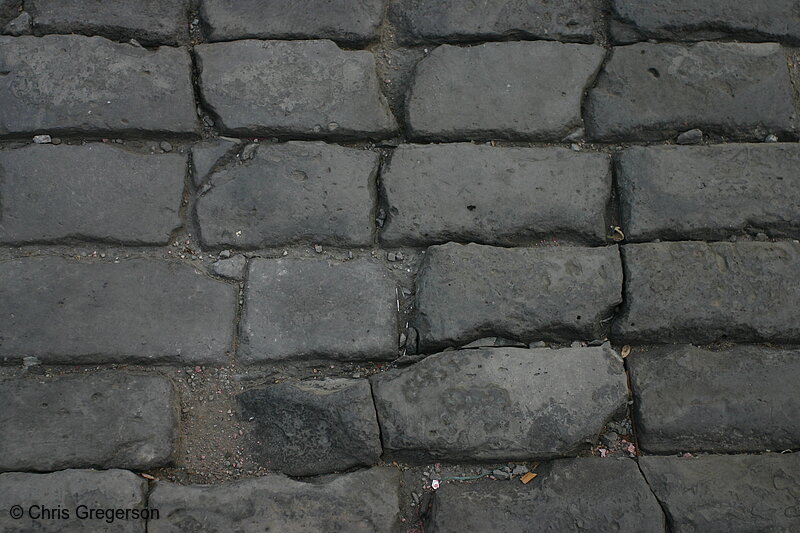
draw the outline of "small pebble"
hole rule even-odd
[[[53,145],[60,145],[62,141],[61,140],[60,138],[52,138],[52,141],[51,141]]]
[[[316,253],[322,253],[323,251],[323,247],[320,245],[314,245],[314,249]]]
[[[775,143],[779,140],[776,134],[770,134],[765,137],[764,141],[770,143]]]
[[[755,239],[758,241],[766,241],[768,240],[768,236],[764,233],[762,232],[760,232],[756,234]]]
[[[499,480],[507,480],[512,478],[511,474],[501,469],[497,469],[492,471],[492,476]]]
[[[48,144],[52,142],[52,139],[50,135],[37,135],[33,137],[33,142],[37,144]]]
[[[681,145],[688,145],[701,143],[703,139],[703,132],[699,129],[693,129],[682,133],[677,137],[676,142]]]
[[[171,144],[170,143],[166,141],[162,141],[159,145],[161,149],[165,152],[171,152],[173,148]]]

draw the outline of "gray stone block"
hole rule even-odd
[[[229,154],[240,146],[240,142],[230,139],[224,139],[219,138],[199,143],[192,147],[191,151],[192,157],[193,175],[193,182],[195,186],[199,186],[206,178],[220,159]]]
[[[204,276],[185,264],[149,259],[131,259],[118,262],[79,262],[51,256],[6,260],[0,270],[0,359],[17,361],[32,355],[45,363],[82,364],[118,362],[168,362],[212,364],[226,361],[225,353],[232,344],[234,315],[236,310],[236,287]]]
[[[164,466],[171,461],[178,434],[178,422],[176,396],[169,379],[156,375],[143,375],[112,371],[93,374],[76,374],[43,381],[30,379],[7,379],[0,381],[0,402],[4,407],[3,430],[0,434],[0,471],[43,471],[90,467],[144,469]]]
[[[0,108],[4,109],[0,123],[0,136],[27,136],[35,133],[64,134],[80,133],[85,135],[162,133],[167,134],[194,134],[198,129],[191,75],[191,63],[187,50],[167,47],[149,50],[129,44],[118,44],[100,37],[87,37],[75,35],[50,35],[42,37],[0,37],[0,71],[5,72],[0,90]]]
[[[407,104],[407,122],[410,137],[416,140],[459,140],[482,139],[540,140],[558,141],[581,125],[581,102],[584,91],[594,78],[604,56],[603,48],[597,46],[548,42],[488,43],[470,47],[443,45],[435,49],[417,65]]]
[[[621,248],[625,274],[624,303],[613,324],[612,333],[616,340],[639,343],[668,343],[677,342],[708,343],[721,341],[740,342],[762,341],[775,342],[800,342],[800,326],[795,317],[800,296],[800,289],[795,282],[800,276],[800,245],[789,242],[768,243],[762,242],[718,243],[676,242],[626,245]]]
[[[371,377],[384,448],[387,454],[404,460],[491,461],[523,460],[571,455],[595,440],[603,425],[626,404],[628,394],[622,360],[608,346],[554,350],[548,349],[488,348],[445,352],[431,356],[405,369],[388,371]]]

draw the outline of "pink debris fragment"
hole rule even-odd
[[[438,489],[440,485],[439,481],[434,479],[431,483],[431,487],[435,490],[437,490]]]

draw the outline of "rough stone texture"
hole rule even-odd
[[[191,76],[191,63],[187,50],[167,47],[150,50],[128,44],[118,44],[100,37],[50,35],[42,37],[0,37],[0,71],[7,72],[0,80],[0,136],[18,136],[40,132],[52,134],[81,133],[85,135],[161,133],[180,134],[195,133],[197,125]]]
[[[257,460],[267,468],[295,476],[314,475],[346,470],[358,466],[369,466],[377,462],[382,452],[379,429],[369,381],[365,380],[335,378],[314,382],[283,383],[242,393],[238,398],[244,420],[253,420],[253,432],[258,444],[254,452]]]
[[[312,483],[298,482],[277,474],[269,474],[253,479],[213,486],[184,486],[159,482],[150,495],[149,505],[161,511],[162,519],[149,521],[148,533],[170,533],[203,531],[236,531],[242,533],[273,531],[284,533],[303,533],[311,531],[322,533],[396,533],[399,529],[399,471],[391,468],[373,468]]]
[[[403,145],[397,148],[381,174],[381,181],[389,207],[389,216],[381,234],[381,240],[388,245],[436,244],[454,241],[512,245],[534,242],[540,239],[566,238],[585,243],[604,243],[606,235],[605,213],[611,194],[611,171],[608,154],[579,153],[563,148],[500,148],[469,144]]]
[[[777,40],[796,42],[800,39],[800,8],[795,0],[771,0],[767,2],[738,2],[734,0],[708,0],[701,2],[690,0],[612,0],[611,36],[617,42],[629,42],[651,39],[678,40],[710,40],[722,38],[733,38],[740,40],[772,41]]]
[[[247,259],[242,255],[237,255],[226,259],[221,259],[212,264],[211,269],[214,274],[225,278],[241,280],[244,276],[247,264]]]
[[[375,152],[332,145],[320,142],[291,142],[283,144],[258,146],[252,158],[239,165],[227,167],[211,175],[210,182],[213,188],[198,200],[197,211],[201,242],[208,247],[260,248],[302,242],[330,245],[367,246],[372,243],[375,223],[376,181],[380,156]]]
[[[778,350],[752,346],[738,346],[722,351],[710,351],[688,346],[664,347],[634,354],[628,358],[637,424],[637,435],[640,446],[650,453],[667,454],[689,451],[709,451],[717,453],[752,452],[800,448],[800,420],[797,415],[800,409],[800,350]]]
[[[651,533],[665,531],[665,519],[658,502],[650,491],[635,462],[625,458],[580,458],[552,462],[546,474],[541,474],[527,486],[519,483],[483,481],[473,484],[446,484],[436,491],[425,531],[431,533],[482,533],[491,531],[559,533],[567,531],[610,531]]]
[[[764,232],[773,236],[800,236],[800,178],[796,175],[800,164],[800,147],[796,144],[762,144],[719,145],[704,147],[633,147],[623,152],[617,159],[616,174],[620,192],[622,225],[629,241],[644,241],[656,239],[691,239],[702,240],[723,239],[734,234]]]
[[[236,287],[205,277],[185,264],[147,259],[122,260],[118,263],[83,263],[51,256],[6,260],[0,269],[0,359],[19,360],[26,356],[34,356],[47,363],[84,364],[107,362],[151,362],[220,363],[226,361],[225,352],[231,347],[236,301]]]
[[[175,44],[186,41],[188,37],[188,13],[189,7],[186,0],[25,0],[25,8],[32,14],[37,33],[77,33],[87,35],[99,35],[107,38],[121,41],[133,38],[144,45]]]
[[[386,0],[330,0],[323,2],[315,0],[202,0],[201,11],[211,41],[220,41],[255,38],[262,39],[308,39],[323,38],[351,44],[359,44],[376,39]]]
[[[573,454],[596,438],[602,427],[627,401],[626,379],[621,359],[607,346],[601,347],[553,350],[546,349],[493,348],[443,352],[429,357],[406,369],[393,370],[373,376],[373,389],[384,448],[387,453],[404,460],[491,461],[555,457]]]
[[[244,362],[249,363],[301,358],[330,358],[344,360],[392,359],[397,357],[397,338],[396,285],[380,265],[364,260],[357,260],[341,263],[332,263],[326,260],[292,259],[254,259],[250,263],[246,286],[238,355]]]
[[[87,467],[145,469],[163,466],[170,462],[176,442],[178,422],[176,396],[168,379],[155,375],[141,375],[115,371],[96,374],[66,376],[45,381],[18,379],[0,380],[0,402],[4,407],[3,430],[0,434],[0,471],[43,471]]]
[[[691,45],[642,43],[615,48],[599,77],[596,86],[589,93],[586,104],[586,126],[589,139],[607,141],[671,139],[681,132],[694,128],[735,138],[762,139],[768,134],[793,131],[794,110],[791,83],[785,55],[780,46],[774,43],[754,44],[703,42]]]
[[[421,139],[462,140],[488,138],[530,140],[559,140],[581,124],[581,101],[584,90],[591,82],[604,56],[603,48],[596,46],[547,42],[503,42],[467,47],[443,45],[435,49],[417,65],[415,77],[408,97],[407,120],[410,138]]]
[[[429,248],[418,275],[416,299],[418,312],[413,324],[419,331],[421,348],[428,351],[468,342],[484,337],[496,335],[520,341],[592,339],[601,337],[604,322],[621,301],[622,275],[619,253],[616,247],[591,248],[569,247],[516,248],[511,249],[477,245],[446,244]]]
[[[373,54],[367,51],[344,51],[330,41],[266,41],[247,40],[234,42],[197,45],[195,49],[201,70],[201,85],[203,98],[210,110],[218,116],[217,124],[225,131],[234,134],[267,136],[280,135],[309,138],[380,138],[389,136],[396,131],[397,126],[380,91]]]
[[[706,456],[689,459],[677,457],[640,457],[639,462],[650,487],[660,501],[667,517],[671,532],[743,533],[756,531],[789,533],[800,530],[800,453],[789,454]]]
[[[218,138],[212,140],[203,142],[193,146],[191,150],[192,158],[193,171],[192,175],[195,186],[199,186],[207,177],[219,160],[241,145],[238,141],[231,139],[224,139]]]
[[[123,470],[94,471],[90,470],[65,470],[48,474],[12,473],[0,474],[0,530],[6,533],[19,533],[33,531],[47,533],[73,533],[89,531],[97,532],[146,533],[146,521],[141,519],[127,520],[115,520],[110,524],[104,519],[81,519],[76,516],[76,508],[82,505],[92,509],[124,509],[141,510],[146,508],[147,480],[133,473]],[[59,508],[70,513],[68,517],[46,519],[43,508],[50,510]],[[13,505],[22,505],[25,515],[20,519],[11,519],[10,510]]]
[[[100,144],[79,146],[31,145],[21,149],[0,151],[0,242],[18,245],[35,242],[50,242],[66,239],[119,242],[136,245],[167,244],[173,232],[181,226],[180,210],[187,166],[185,155],[139,155]]]
[[[625,276],[624,303],[614,322],[612,331],[615,338],[622,341],[662,343],[679,342],[708,343],[720,341],[741,342],[759,341],[780,342],[796,342],[800,340],[800,324],[796,319],[797,303],[800,299],[800,289],[796,282],[800,275],[800,244],[787,242],[770,243],[762,242],[719,243],[678,242],[628,245],[622,247]]]
[[[569,0],[552,3],[539,1],[511,0],[474,1],[452,0],[396,0],[391,7],[392,18],[399,26],[402,40],[409,43],[426,42],[489,40],[509,37],[529,39],[548,39],[589,43],[593,41],[593,26],[598,13],[597,5],[590,1]]]

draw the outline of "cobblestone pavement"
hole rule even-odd
[[[800,531],[800,149],[798,132],[800,1],[706,0],[0,0],[0,531],[257,532],[794,532]]]

